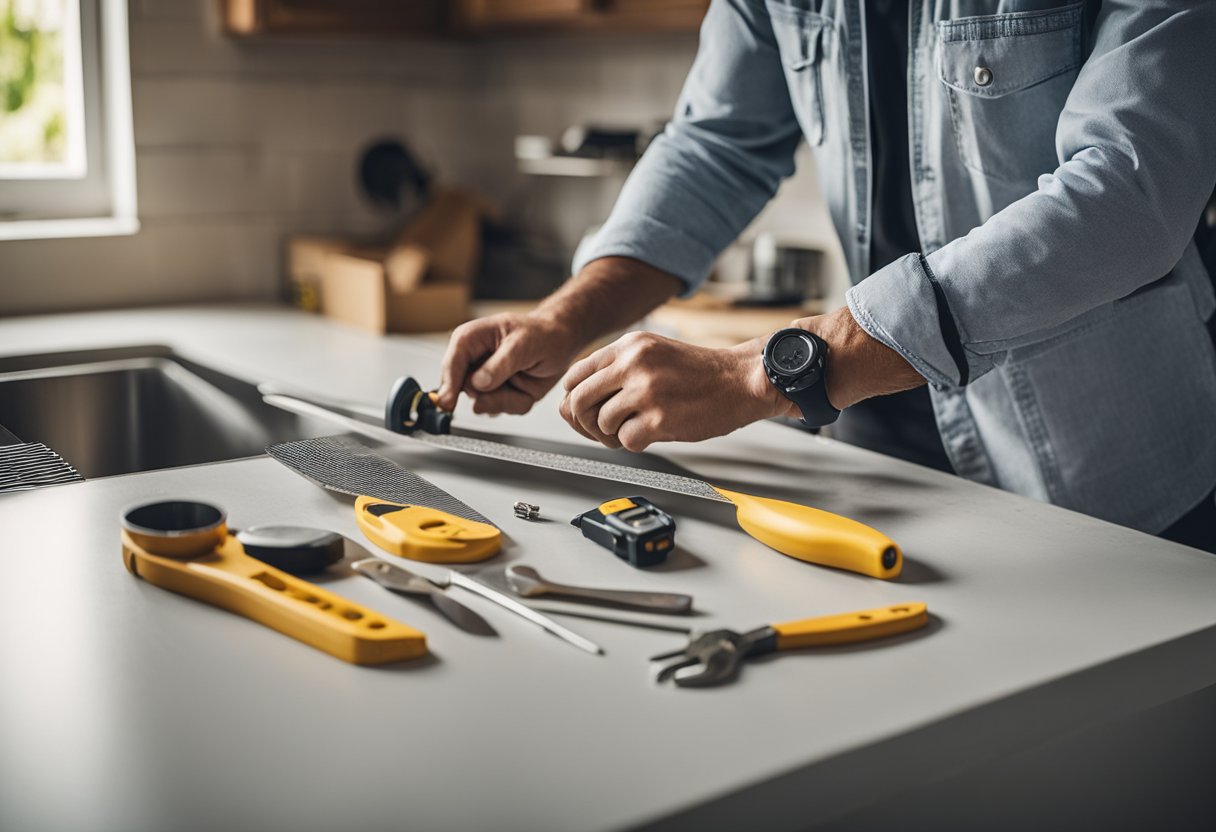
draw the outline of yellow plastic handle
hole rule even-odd
[[[355,513],[359,526],[367,537],[383,550],[403,558],[436,563],[465,563],[485,560],[498,552],[501,546],[501,531],[493,525],[465,519],[431,508],[407,504],[399,509],[378,515],[373,509],[377,505],[399,505],[365,496],[356,498]]]
[[[714,487],[717,492],[736,505],[738,525],[751,536],[782,553],[801,560],[855,572],[882,579],[894,579],[901,573],[903,559],[901,549],[889,537],[862,523],[825,511],[785,501],[755,496]]]
[[[236,538],[230,535],[214,550],[193,557],[177,558],[151,554],[124,529],[122,533],[123,559],[129,571],[157,586],[234,612],[353,664],[374,665],[421,657],[427,653],[425,634],[248,556]]]
[[[777,634],[777,650],[844,644],[881,638],[915,630],[925,626],[930,621],[926,604],[919,602],[912,602],[856,612],[791,621],[772,626]]]

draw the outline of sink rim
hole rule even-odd
[[[189,362],[179,357],[161,356],[147,356],[141,357],[121,358],[52,366],[41,368],[0,372],[0,385],[9,382],[87,375],[145,369],[163,369],[168,366],[176,366],[193,372]]]

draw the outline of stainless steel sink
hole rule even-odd
[[[0,359],[0,424],[25,442],[43,442],[59,453],[86,478],[100,477],[260,455],[268,444],[331,432],[320,422],[311,422],[264,404],[255,386],[185,360],[160,346],[115,350]]]

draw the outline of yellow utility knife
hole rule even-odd
[[[124,513],[121,534],[123,561],[129,572],[155,585],[237,613],[341,659],[358,665],[376,665],[421,657],[427,654],[425,634],[269,565],[246,554],[239,540],[228,532],[224,511],[211,504],[185,501],[166,501],[140,505]]]

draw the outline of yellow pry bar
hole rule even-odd
[[[425,634],[249,556],[234,535],[228,535],[218,547],[199,556],[179,559],[152,554],[133,540],[125,529],[122,533],[123,560],[129,572],[157,586],[232,611],[347,662],[362,665],[376,665],[420,657],[427,654]]]

